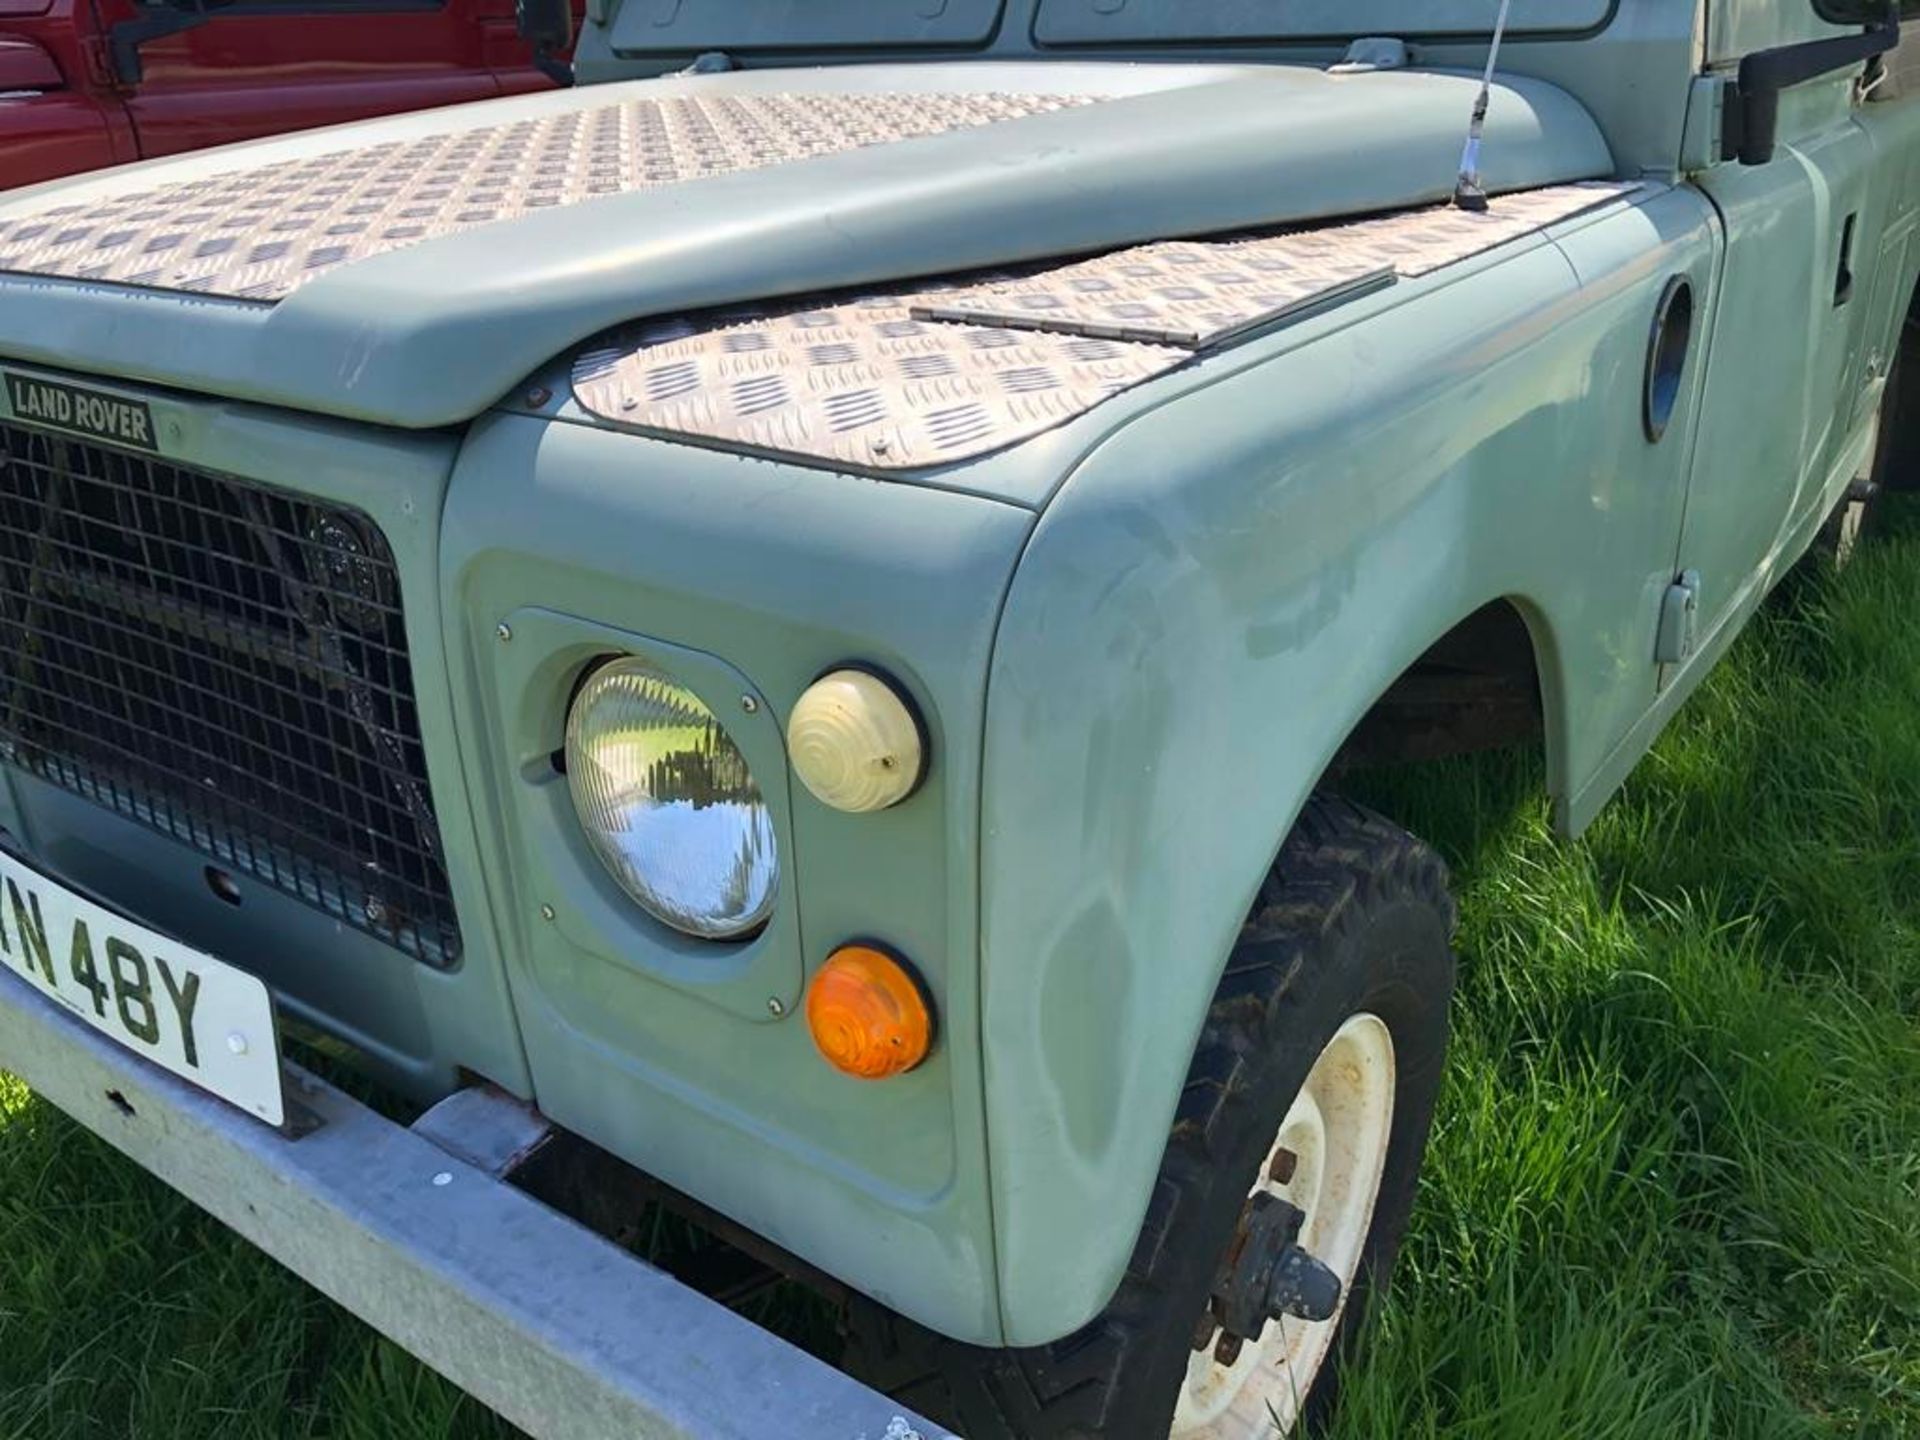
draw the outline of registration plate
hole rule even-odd
[[[285,1117],[274,1007],[266,986],[254,976],[139,925],[47,878],[0,850],[0,957],[17,973],[86,1022],[155,1063],[277,1127]]]

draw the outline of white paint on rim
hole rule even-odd
[[[1343,1308],[1371,1227],[1390,1139],[1395,1099],[1395,1064],[1391,1033],[1379,1018],[1364,1012],[1348,1019],[1321,1053],[1280,1126],[1251,1193],[1271,1192],[1306,1214],[1299,1243],[1341,1277]],[[1328,1356],[1342,1315],[1324,1322],[1270,1321],[1257,1342],[1245,1344],[1233,1366],[1219,1364],[1212,1346],[1192,1354],[1170,1432],[1171,1440],[1248,1440],[1292,1434],[1303,1403]],[[1297,1158],[1285,1184],[1270,1178],[1283,1150]]]

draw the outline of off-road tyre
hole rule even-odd
[[[1393,1040],[1397,1093],[1379,1197],[1333,1350],[1303,1406],[1306,1433],[1315,1430],[1333,1402],[1339,1366],[1364,1321],[1368,1298],[1385,1280],[1407,1223],[1441,1076],[1454,969],[1450,945],[1455,913],[1444,864],[1424,843],[1358,805],[1323,795],[1312,799],[1282,849],[1225,968],[1183,1091],[1142,1231],[1119,1289],[1099,1317],[1061,1341],[1032,1348],[997,1350],[959,1345],[858,1299],[849,1314],[848,1368],[971,1440],[1165,1440],[1218,1264],[1286,1111],[1324,1046],[1352,1015],[1369,1011],[1387,1024]]]

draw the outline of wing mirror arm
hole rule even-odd
[[[1722,141],[1722,158],[1735,159],[1747,167],[1769,163],[1775,152],[1781,92],[1806,81],[1871,60],[1898,47],[1901,33],[1897,0],[1889,0],[1886,19],[1859,35],[1802,43],[1755,52],[1742,58],[1734,91],[1728,97]]]
[[[531,47],[534,66],[560,87],[570,87],[574,82],[573,66],[557,57],[569,49],[573,41],[573,17],[572,0],[515,0],[516,31]]]
[[[144,77],[140,50],[146,43],[196,28],[213,18],[213,13],[204,2],[155,10],[136,19],[120,21],[109,28],[107,35],[110,65],[115,82],[122,87],[131,88],[140,84]]]

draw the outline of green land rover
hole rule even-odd
[[[1339,1358],[1406,1225],[1447,1042],[1453,910],[1441,862],[1413,835],[1338,797],[1345,767],[1537,739],[1561,826],[1577,836],[1788,566],[1914,471],[1920,404],[1897,386],[1920,312],[1920,53],[1882,0],[590,0],[572,88],[217,150],[0,194],[0,1064],[526,1428],[542,1435],[1234,1436],[1289,1432],[1330,1403]],[[856,1382],[579,1227],[524,1176],[554,1144],[638,1174],[840,1299]],[[316,1077],[315,1047],[346,1056],[412,1109],[379,1108]],[[564,43],[565,7],[523,0],[522,28]]]

